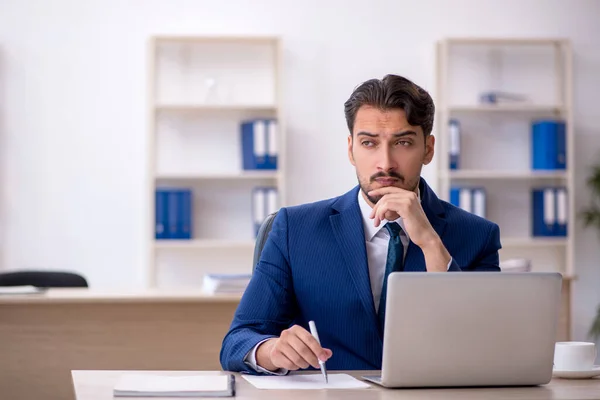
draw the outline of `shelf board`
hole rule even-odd
[[[564,246],[566,247],[568,238],[564,237],[508,237],[502,238],[501,236],[500,240],[503,248],[512,247],[549,247]]]
[[[204,112],[211,111],[209,112],[230,111],[253,111],[274,112],[278,109],[276,105],[242,104],[216,104],[212,105],[208,104],[185,104],[159,104],[155,105],[155,111],[182,112],[186,113],[197,112]]]
[[[504,38],[498,38],[492,37],[488,38],[482,37],[458,37],[454,38],[449,38],[442,40],[451,45],[524,45],[528,46],[531,45],[559,45],[563,44],[567,41],[562,38],[512,38],[508,37]]]
[[[237,250],[244,249],[253,249],[256,241],[250,240],[228,240],[206,239],[192,239],[188,240],[170,239],[162,239],[160,240],[155,240],[154,243],[155,248],[160,249],[189,249],[187,250],[196,249],[233,249]]]
[[[275,170],[266,170],[264,171],[247,171],[236,173],[219,173],[197,174],[167,174],[155,176],[155,180],[168,181],[188,181],[211,180],[250,180],[273,179],[277,179],[279,176],[279,172]]]
[[[448,178],[453,179],[483,179],[516,180],[539,179],[567,179],[568,176],[567,171],[563,170],[551,171],[532,171],[528,170],[524,171],[513,171],[491,170],[452,170],[450,171],[446,171],[443,175]]]
[[[479,105],[463,105],[449,106],[448,109],[449,113],[456,112],[480,113],[501,112],[509,112],[522,113],[535,112],[550,113],[563,112],[564,108],[559,105],[540,105],[515,103],[516,104],[503,104],[495,105],[491,104],[489,105],[485,104]]]
[[[179,43],[183,42],[198,43],[224,43],[253,44],[276,44],[279,40],[279,36],[243,35],[245,36],[223,35],[208,35],[200,36],[178,35],[159,35],[152,38],[159,43],[167,43],[172,42]]]

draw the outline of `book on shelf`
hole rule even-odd
[[[242,293],[246,288],[252,276],[251,274],[214,274],[204,274],[203,283],[203,289],[208,293],[216,294],[221,293]]]
[[[278,165],[278,122],[274,119],[254,119],[241,122],[242,165],[244,170],[276,170]]]
[[[532,190],[531,200],[532,214],[532,235],[535,237],[562,237],[567,236],[568,219],[567,190],[565,187],[545,187],[541,188],[536,188]]]
[[[487,196],[485,188],[481,187],[459,187],[455,186],[450,188],[450,203],[468,212],[472,213],[486,219],[486,200]]]
[[[193,203],[193,195],[191,189],[183,188],[159,188],[155,190],[155,239],[191,239],[193,225],[192,221]]]

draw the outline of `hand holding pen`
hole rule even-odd
[[[258,347],[256,354],[256,360],[258,365],[270,371],[274,371],[280,368],[291,370],[307,369],[310,365],[318,369],[320,366],[319,361],[327,361],[332,355],[332,350],[321,347],[320,343],[312,334],[302,327],[298,325],[294,325],[281,333],[280,337],[267,340]]]

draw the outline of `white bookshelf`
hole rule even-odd
[[[278,37],[186,36],[158,36],[151,38],[149,45],[149,134],[150,220],[149,229],[150,245],[147,281],[149,287],[200,287],[205,273],[251,273],[255,237],[252,204],[252,190],[256,187],[275,187],[278,192],[278,208],[286,204],[285,172],[285,124],[281,103],[281,43]],[[155,239],[155,190],[160,187],[188,188],[192,190],[192,239]],[[255,118],[277,119],[277,170],[243,170],[240,123]]]
[[[437,49],[436,121],[434,133],[437,138],[437,155],[438,191],[441,198],[450,201],[450,188],[454,185],[484,187],[487,193],[486,217],[500,225],[502,248],[500,252],[501,261],[513,258],[525,258],[530,259],[533,271],[550,271],[562,273],[567,287],[576,274],[573,258],[574,241],[573,236],[575,216],[574,203],[574,140],[572,108],[572,55],[570,42],[562,39],[512,38],[450,38],[439,41]],[[568,235],[564,237],[531,237],[531,189],[537,186],[555,186],[567,187]],[[545,117],[563,119],[566,123],[567,168],[563,170],[540,171],[531,169],[531,120]],[[461,157],[459,169],[450,169],[450,151],[449,121],[453,118],[459,119],[461,126],[460,153]],[[526,101],[517,103],[483,104],[478,97],[481,92],[494,90],[527,95]]]

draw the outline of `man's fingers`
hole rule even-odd
[[[309,346],[298,336],[293,336],[295,337],[290,337],[289,344],[301,358],[302,367],[306,369],[310,365],[316,368],[319,366],[317,356]],[[296,364],[300,365],[297,361]]]
[[[390,194],[406,194],[411,195],[411,194],[416,196],[416,193],[412,191],[404,189],[394,186],[387,186],[369,191],[368,194],[370,196],[374,196]]]
[[[327,353],[324,349],[319,343],[312,335],[312,334],[304,329],[302,329],[298,334],[299,338],[309,347],[312,353],[317,359],[316,361],[318,367],[318,360],[325,361],[332,355]]]
[[[370,214],[370,218],[374,218],[376,214],[377,210],[379,206],[379,203],[376,203],[372,209]]]
[[[278,366],[290,370],[297,370],[301,368],[307,368],[308,365],[302,358],[293,348],[289,343],[285,342],[280,342],[278,346],[273,355],[273,363]]]

